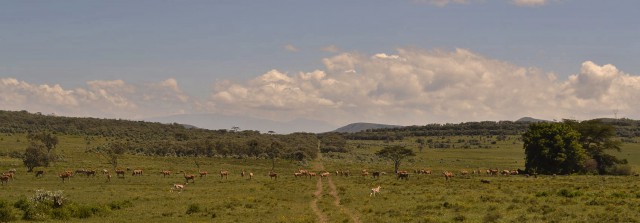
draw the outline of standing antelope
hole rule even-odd
[[[278,176],[277,173],[270,171],[269,174],[270,178],[273,179],[275,178],[277,181]]]
[[[65,180],[65,179],[69,179],[70,181],[71,174],[67,172],[60,174],[59,176],[62,180],[64,184]]]
[[[208,172],[206,171],[199,171],[200,177],[201,179],[203,176],[207,176],[208,174]]]
[[[370,197],[372,196],[376,196],[376,193],[377,195],[380,191],[381,187],[380,184],[378,187],[374,188],[371,189]]]
[[[188,184],[189,180],[191,180],[193,184],[194,182],[195,184],[195,175],[187,175],[184,171],[180,171],[182,172],[185,179]]]
[[[249,179],[251,180],[253,177],[254,175],[251,171],[249,174]]]
[[[123,179],[125,176],[125,171],[123,170],[118,169],[115,171],[118,178],[119,177],[121,176]]]
[[[6,176],[2,175],[4,176],[0,176],[0,181],[3,186],[5,183],[8,183],[9,178],[10,177]]]
[[[229,172],[225,170],[224,170],[220,171],[221,180],[222,178],[227,179],[228,177]]]

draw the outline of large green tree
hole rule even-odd
[[[564,122],[580,133],[579,142],[583,148],[596,163],[596,167],[599,174],[606,174],[608,169],[618,164],[626,163],[626,160],[621,160],[612,155],[606,153],[607,150],[613,150],[620,151],[621,141],[615,140],[616,134],[616,129],[611,125],[607,125],[596,119],[597,120],[591,120],[579,122],[572,120],[564,120]]]
[[[569,124],[563,123],[534,123],[529,126],[528,131],[523,134],[524,147],[526,158],[525,164],[526,170],[531,173],[554,174],[569,174],[578,172],[583,170],[585,161],[588,159],[588,155],[579,143],[580,133],[574,129]]]
[[[376,152],[376,155],[385,158],[392,160],[394,163],[394,172],[397,173],[402,160],[407,157],[411,156],[415,156],[415,154],[413,150],[406,148],[403,146],[397,145],[393,145],[395,146],[390,146],[383,148],[383,149]]]

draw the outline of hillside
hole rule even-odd
[[[372,129],[378,129],[395,128],[399,128],[403,126],[393,125],[380,124],[370,123],[353,123],[348,125],[344,126],[330,132],[347,133],[354,133]]]

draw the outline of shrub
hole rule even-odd
[[[17,220],[17,218],[14,214],[11,207],[9,206],[7,202],[0,200],[0,222],[8,222]]]
[[[627,176],[632,175],[634,174],[632,170],[631,166],[630,166],[626,164],[618,164],[620,165],[615,165],[609,168],[608,168],[607,172],[613,175],[622,175]]]
[[[201,211],[201,207],[197,204],[191,204],[190,206],[189,204],[188,210],[187,208],[186,214],[190,214],[197,213]]]

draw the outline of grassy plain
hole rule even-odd
[[[82,137],[62,136],[56,151],[64,156],[64,160],[46,168],[37,168],[47,171],[43,177],[37,178],[31,173],[26,173],[20,160],[7,156],[14,151],[23,151],[26,146],[26,137],[22,135],[0,137],[0,170],[18,169],[16,179],[0,187],[0,199],[10,204],[33,195],[39,189],[54,191],[62,190],[66,198],[73,203],[95,207],[112,207],[87,218],[81,222],[636,222],[640,221],[640,179],[635,176],[541,176],[537,178],[518,176],[509,177],[480,175],[458,176],[447,182],[439,173],[443,170],[453,171],[494,168],[505,169],[524,168],[522,145],[515,137],[493,144],[491,139],[479,139],[482,148],[463,149],[463,145],[473,137],[456,137],[432,138],[433,141],[448,140],[461,143],[450,149],[419,149],[413,138],[387,143],[372,141],[349,141],[350,153],[329,153],[302,166],[297,161],[277,160],[275,171],[281,175],[276,181],[266,175],[271,169],[271,160],[219,158],[197,158],[201,170],[207,170],[210,174],[187,185],[184,193],[170,192],[173,183],[185,183],[181,173],[164,178],[159,171],[166,169],[196,174],[198,170],[193,157],[153,157],[126,155],[120,159],[121,167],[139,168],[145,171],[143,176],[131,176],[131,171],[122,179],[114,177],[109,183],[104,176],[90,177],[77,175],[64,184],[56,175],[62,171],[86,168],[99,170],[112,168],[100,154],[84,152],[87,145]],[[392,162],[374,156],[375,151],[392,144],[402,144],[414,149],[418,155],[402,161],[401,170],[433,169],[434,175],[411,175],[408,180],[398,180],[391,174],[375,179],[358,175],[362,169],[393,172]],[[322,171],[350,170],[352,176],[344,177],[333,174],[328,178],[295,178],[292,173],[300,168]],[[640,146],[636,144],[625,144],[622,151],[615,155],[628,160],[637,173],[640,163]],[[369,198],[370,189],[378,185],[382,187],[380,195]],[[242,169],[255,174],[254,179],[241,178],[239,174]],[[217,173],[221,170],[229,170],[232,174],[226,179],[221,179]],[[19,218],[23,213],[16,208],[10,208]],[[489,184],[480,183],[481,179],[491,180]],[[102,142],[98,138],[94,144]],[[64,222],[70,220],[50,220]]]

